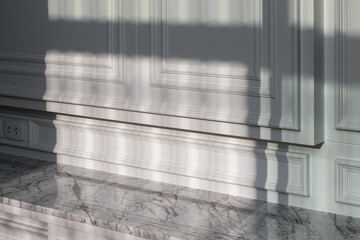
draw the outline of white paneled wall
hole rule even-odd
[[[235,136],[294,143],[313,146],[323,142],[323,132],[316,127],[322,125],[322,111],[316,111],[322,104],[315,99],[322,96],[322,82],[315,84],[316,67],[315,28],[315,10],[323,11],[313,1],[285,0],[197,0],[193,1],[171,0],[85,0],[67,1],[57,0],[36,2],[29,5],[28,1],[20,0],[15,2],[7,0],[2,2],[0,30],[8,38],[0,43],[0,94],[4,96],[24,98],[47,103],[45,110],[69,114],[74,111],[77,116],[86,111],[88,117],[97,117],[95,112],[88,111],[86,107],[97,107],[101,109],[110,109],[110,117],[101,116],[113,120],[123,120],[113,116],[125,109],[138,122],[157,126],[218,133],[220,128],[225,128]],[[163,120],[158,121],[159,116],[169,116]],[[213,125],[204,130],[201,125]],[[81,105],[81,110],[73,110]],[[61,103],[68,105],[55,105]]]
[[[359,16],[355,10],[360,6],[358,1],[350,0],[333,0],[325,2],[325,70],[325,115],[327,118],[325,122],[325,130],[326,134],[325,145],[325,158],[327,177],[325,181],[330,186],[327,190],[328,205],[329,211],[341,213],[347,215],[354,215],[354,212],[358,212],[360,207],[359,182],[360,147],[359,116],[359,109],[358,104],[359,98],[358,53],[360,48]]]
[[[0,43],[0,124],[7,119],[21,119],[26,121],[28,131],[24,142],[6,139],[0,130],[1,151],[50,159],[58,162],[199,188],[319,210],[360,217],[360,140],[359,79],[360,34],[358,9],[360,5],[357,0],[331,0],[327,1],[295,0],[140,0],[54,0],[33,2],[22,0],[3,0],[0,4],[0,36],[6,36]],[[6,109],[6,105],[22,109]]]

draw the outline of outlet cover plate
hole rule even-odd
[[[8,119],[7,120],[3,120],[2,128],[3,136],[5,139],[19,141],[26,141],[27,121],[23,120],[11,119],[12,120]]]

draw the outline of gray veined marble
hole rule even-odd
[[[66,219],[151,239],[167,239],[172,236],[182,239],[287,239],[360,239],[360,219],[317,212],[303,209],[268,203],[200,190],[193,189],[128,177],[64,165],[0,154],[0,203],[6,204]]]

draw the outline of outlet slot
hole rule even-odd
[[[3,136],[5,139],[19,141],[26,141],[27,125],[27,121],[23,120],[13,119],[5,119],[7,120],[3,120],[2,129]]]

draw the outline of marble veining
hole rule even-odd
[[[163,240],[172,238],[197,240],[234,239],[360,239],[360,219],[313,211],[222,194],[172,185],[81,168],[8,155],[0,153],[0,203],[9,205],[78,222],[150,239]]]

